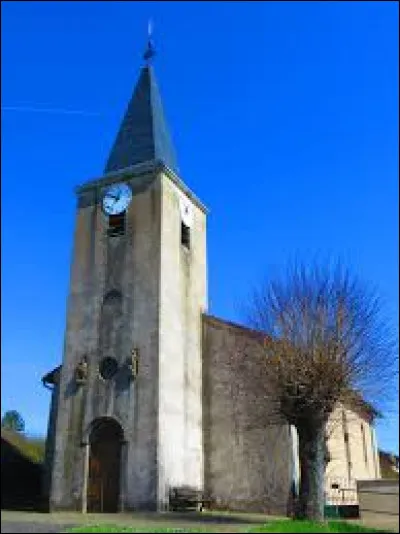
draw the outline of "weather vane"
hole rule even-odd
[[[143,56],[146,61],[149,62],[154,56],[156,52],[152,38],[153,28],[153,24],[151,18],[148,23],[148,38],[147,47],[145,52]]]

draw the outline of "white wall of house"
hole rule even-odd
[[[375,429],[365,415],[339,404],[331,415],[327,425],[328,447],[331,459],[327,466],[325,474],[326,503],[337,504],[341,503],[348,504],[357,503],[356,480],[365,480],[380,479],[381,477]],[[295,487],[299,488],[300,470],[298,451],[298,435],[295,428],[291,426],[291,431],[293,451],[293,476]]]

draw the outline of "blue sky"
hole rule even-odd
[[[147,20],[152,17],[158,53],[154,64],[183,179],[211,210],[208,226],[209,312],[224,318],[240,322],[240,303],[245,301],[250,289],[272,270],[282,267],[291,259],[340,258],[365,281],[374,285],[383,299],[388,320],[398,325],[398,3],[392,2],[14,2],[2,2],[2,201],[1,205],[2,239],[2,377],[2,410],[18,409],[26,420],[28,432],[42,434],[46,430],[49,394],[39,382],[42,375],[61,362],[75,211],[74,186],[100,175],[137,77],[146,40]],[[377,426],[380,447],[398,452],[398,410]]]

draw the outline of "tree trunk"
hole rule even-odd
[[[300,482],[299,493],[295,512],[296,518],[323,521],[324,517],[324,506],[325,502],[324,489],[324,470],[325,466],[324,457],[324,425],[316,427],[298,428],[299,448],[300,476]]]

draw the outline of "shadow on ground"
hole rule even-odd
[[[265,515],[252,514],[240,515],[239,513],[235,514],[235,512],[226,513],[210,512],[166,512],[152,515],[138,512],[136,513],[132,512],[132,518],[143,520],[147,519],[153,521],[158,521],[162,522],[168,521],[175,522],[173,521],[200,523],[219,524],[217,523],[232,524],[252,524],[265,523],[267,516]],[[116,523],[118,520],[118,514],[115,515]]]

